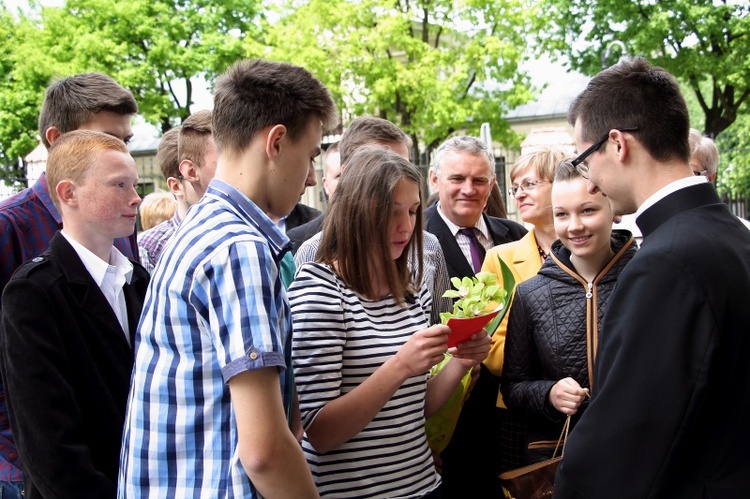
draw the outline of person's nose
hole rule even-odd
[[[317,179],[315,169],[315,167],[313,163],[311,163],[309,169],[305,184],[306,187],[312,187],[316,185],[317,185]]]
[[[470,195],[476,192],[476,190],[472,180],[470,179],[466,179],[461,186],[461,192],[466,195]]]
[[[568,232],[573,233],[581,232],[584,228],[581,217],[577,215],[571,215],[569,219],[568,226]]]
[[[132,190],[131,204],[138,206],[141,204],[142,200],[135,187],[133,187]]]

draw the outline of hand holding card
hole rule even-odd
[[[448,338],[447,345],[450,348],[463,341],[467,340],[475,333],[482,330],[501,310],[501,307],[489,313],[467,318],[459,318],[453,317],[448,320],[447,325],[452,331]]]

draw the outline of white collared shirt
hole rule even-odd
[[[130,345],[129,328],[129,323],[127,315],[127,307],[124,295],[123,288],[125,283],[130,283],[133,272],[133,265],[118,249],[112,246],[110,252],[109,262],[104,261],[87,248],[75,240],[62,229],[61,233],[75,250],[87,270],[97,284],[115,313],[121,326],[126,339]]]
[[[439,201],[437,204],[437,211],[455,238],[459,246],[469,265],[473,267],[470,244],[470,238],[467,236],[458,232],[462,227],[455,224],[443,213]],[[480,216],[477,222],[473,227],[477,229],[477,239],[487,251],[494,246],[494,242],[489,233],[488,228],[483,216]]]
[[[638,209],[635,214],[636,219],[649,208],[662,199],[671,194],[681,189],[708,182],[708,179],[704,176],[694,176],[687,177],[671,182],[657,191],[645,200]]]

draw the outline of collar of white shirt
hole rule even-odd
[[[451,232],[454,237],[457,237],[458,232],[462,227],[455,224],[443,213],[440,203],[438,201],[437,206],[437,211],[440,216],[443,220]],[[486,224],[483,216],[480,216],[477,222],[474,226],[480,232],[484,239],[488,241],[493,241],[489,234],[489,231]]]
[[[707,182],[709,180],[704,176],[697,176],[693,176],[687,177],[671,182],[657,191],[644,201],[638,209],[635,214],[636,219],[644,212],[659,201],[669,195],[678,190]]]

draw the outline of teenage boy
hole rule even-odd
[[[46,91],[38,122],[42,143],[48,148],[64,133],[79,129],[85,129],[103,132],[128,142],[132,136],[131,120],[138,110],[137,104],[131,93],[108,76],[98,73],[83,73],[60,79],[52,84]],[[15,270],[25,262],[39,255],[47,249],[53,236],[62,228],[62,217],[52,201],[46,176],[42,174],[34,185],[0,203],[0,294]],[[0,487],[4,499],[19,499],[23,478],[20,460],[7,417],[4,391],[0,385]],[[136,236],[134,232],[126,238],[117,239],[114,244],[127,258],[138,259]]]
[[[216,147],[212,135],[212,114],[210,110],[202,110],[194,113],[184,120],[178,132],[169,131],[162,137],[162,141],[167,140],[162,148],[161,141],[159,147],[163,152],[165,163],[160,165],[170,191],[175,197],[177,204],[177,211],[172,218],[139,235],[138,241],[142,255],[146,254],[148,261],[144,266],[152,273],[160,255],[186,215],[188,208],[200,200],[213,177],[215,173],[217,161]],[[169,155],[174,137],[174,161],[170,161]]]
[[[304,189],[310,164],[319,153],[322,130],[334,127],[337,119],[335,106],[327,89],[305,69],[283,63],[243,60],[230,67],[217,81],[214,94],[213,132],[218,154],[217,172],[202,199],[191,208],[154,271],[136,342],[136,361],[124,434],[118,497],[210,497],[223,498],[288,497],[301,498],[318,496],[300,446],[288,424],[284,408],[289,406],[290,347],[291,343],[289,307],[279,273],[279,262],[291,245],[270,218],[289,214]]]
[[[49,250],[20,267],[6,286],[0,324],[0,356],[11,424],[24,468],[26,497],[99,498],[115,496],[122,431],[133,359],[132,345],[149,278],[146,270],[125,257],[113,244],[115,239],[125,237],[133,232],[140,199],[136,191],[138,176],[135,163],[123,141],[101,132],[73,131],[60,137],[50,151],[47,166],[50,195],[62,218],[64,228],[51,239]]]

